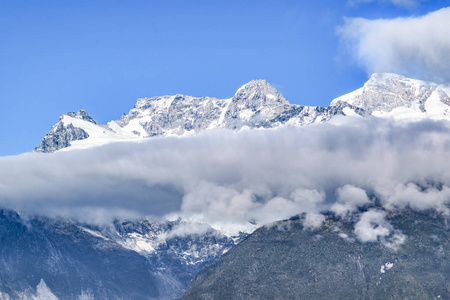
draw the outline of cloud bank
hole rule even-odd
[[[316,216],[319,211],[332,210],[344,217],[364,206],[373,205],[375,200],[379,202],[377,209],[395,210],[409,207],[420,210],[435,209],[448,214],[450,188],[450,122],[425,120],[411,123],[402,123],[374,118],[336,117],[331,122],[301,127],[282,127],[277,129],[234,132],[226,130],[215,130],[188,137],[152,138],[139,143],[117,143],[90,149],[49,154],[29,153],[17,156],[0,158],[0,205],[18,211],[72,218],[86,222],[109,222],[114,218],[125,219],[169,215],[202,221],[231,231],[251,228],[305,212],[310,215],[310,227],[317,227],[323,219]],[[359,225],[360,238],[368,242],[383,235],[387,232],[371,232],[369,227],[376,221],[383,220],[382,213],[364,215]],[[390,229],[384,222],[380,228]]]
[[[347,18],[344,25],[338,29],[338,33],[343,43],[354,58],[370,74],[376,72],[391,72],[403,74],[410,77],[446,84],[450,84],[450,36],[447,31],[450,26],[450,8],[444,8],[424,16],[403,18],[370,20],[362,18]]]

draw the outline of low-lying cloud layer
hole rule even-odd
[[[11,209],[53,216],[63,216],[89,222],[107,222],[114,218],[135,218],[151,215],[159,216],[174,215],[200,220],[231,230],[260,225],[305,212],[310,213],[312,228],[321,222],[316,212],[331,210],[344,217],[360,207],[378,201],[386,210],[409,207],[420,210],[432,208],[448,213],[450,189],[450,123],[426,120],[413,123],[402,123],[374,118],[338,117],[328,123],[300,127],[285,127],[277,129],[234,132],[226,130],[216,130],[185,138],[154,138],[138,143],[118,143],[92,149],[48,154],[30,153],[17,156],[0,158],[0,205]],[[383,219],[383,213],[371,213],[361,220],[359,227],[361,240],[370,240],[387,232],[364,231],[375,221]]]
[[[450,36],[447,31],[450,26],[450,8],[444,8],[420,17],[415,17],[371,20],[362,18],[347,18],[344,25],[338,31],[341,39],[348,48],[351,54],[366,70],[370,74],[376,72],[391,72],[403,74],[407,76],[444,84],[450,83]],[[397,1],[405,4],[411,1]]]

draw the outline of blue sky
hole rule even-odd
[[[77,110],[82,107],[101,123],[116,119],[133,107],[136,98],[180,93],[197,96],[231,97],[240,86],[253,79],[265,78],[291,102],[306,105],[327,105],[334,98],[358,88],[367,80],[367,74],[374,69],[385,72],[392,71],[380,64],[367,63],[364,54],[355,55],[343,38],[342,27],[347,33],[357,30],[354,23],[347,21],[358,17],[367,20],[418,17],[450,5],[450,1],[376,0],[272,1],[132,1],[40,1],[0,0],[0,105],[0,155],[14,155],[32,150],[57,121],[60,114]],[[419,77],[422,71],[397,68],[401,72]]]

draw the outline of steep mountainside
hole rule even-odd
[[[303,217],[280,222],[260,228],[196,276],[182,299],[376,299],[450,299],[450,241],[449,219],[435,213],[420,213],[409,211],[389,215],[387,219],[397,231],[397,236],[393,235],[389,240],[364,243],[358,240],[353,229],[357,220],[343,220],[330,215],[319,229],[305,228]]]
[[[183,226],[194,226],[195,224],[183,224],[180,220],[169,222],[160,222],[144,220],[139,222],[117,222],[106,227],[100,228],[65,220],[36,217],[24,219],[13,211],[0,210],[0,299],[57,299],[116,299],[173,299],[182,295],[192,277],[201,269],[216,259],[235,244],[234,240],[224,236],[210,228],[205,228],[202,234],[173,234]]]

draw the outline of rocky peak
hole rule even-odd
[[[407,78],[401,75],[389,73],[374,73],[362,88],[333,100],[330,106],[337,106],[341,101],[364,110],[370,114],[375,111],[384,112],[390,112],[394,109],[400,107],[407,108],[416,107],[422,111],[425,111],[425,102],[429,99],[433,92],[436,92],[442,103],[449,104],[449,99],[445,92],[439,88],[436,84],[414,79]]]
[[[71,117],[79,119],[90,122],[94,124],[98,124],[83,108],[79,108],[81,109],[76,113],[72,112],[67,112],[69,113],[65,114]],[[62,119],[64,115],[60,115],[60,120]]]
[[[437,88],[436,84],[414,79],[408,78],[401,75],[390,73],[374,73],[364,85],[365,90],[375,90],[382,93],[392,93],[404,96],[405,100],[411,98],[415,96],[419,96],[420,92],[424,90],[434,90]]]
[[[236,103],[240,109],[253,108],[257,110],[261,109],[263,107],[273,107],[283,105],[289,105],[289,103],[274,87],[269,84],[266,80],[259,79],[257,80],[253,80],[244,85],[238,89],[236,93],[232,99],[232,103]]]
[[[89,122],[98,125],[98,124],[85,110],[81,108],[77,113],[71,112],[64,114],[60,115],[58,123],[54,125],[41,142],[39,146],[34,149],[35,152],[40,152],[51,153],[64,148],[71,146],[71,142],[78,140],[87,139],[90,135],[82,128],[76,126],[80,125],[74,125],[71,120],[67,118],[67,116],[72,118],[81,120]]]

